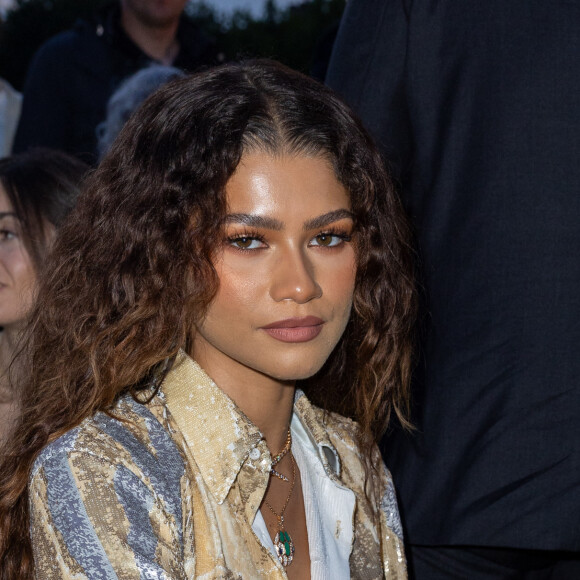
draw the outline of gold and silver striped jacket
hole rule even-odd
[[[102,580],[222,578],[233,579],[280,579],[288,577],[279,561],[254,533],[251,526],[268,484],[271,458],[262,435],[230,398],[225,395],[193,360],[182,353],[166,377],[159,393],[147,404],[141,404],[128,397],[121,399],[115,410],[115,418],[100,413],[87,420],[45,448],[34,465],[30,480],[31,531],[36,577],[43,580],[56,578]],[[392,481],[376,447],[373,451],[371,481],[367,481],[363,461],[355,441],[356,423],[313,406],[301,392],[297,392],[294,410],[318,451],[326,474],[334,484],[354,491],[353,539],[349,558],[351,579],[406,579],[406,568],[400,523]],[[329,463],[329,453],[338,459]]]

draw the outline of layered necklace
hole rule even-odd
[[[281,451],[273,458],[270,475],[286,482],[290,482],[290,489],[284,505],[278,514],[264,497],[264,503],[277,519],[278,523],[278,530],[273,539],[275,550],[278,558],[284,567],[289,566],[293,560],[295,549],[293,542],[289,534],[285,529],[284,514],[292,495],[296,478],[296,468],[294,459],[291,450],[291,433],[289,428],[285,445]],[[290,454],[292,469],[292,481],[275,469],[276,465],[288,454]]]

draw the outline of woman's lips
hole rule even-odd
[[[277,340],[284,342],[290,342],[297,343],[310,341],[318,336],[322,330],[324,321],[317,317],[310,316],[302,318],[294,318],[277,321],[262,327],[264,331]]]

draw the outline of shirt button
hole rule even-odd
[[[250,454],[249,455],[252,460],[256,460],[259,459],[261,454],[259,449],[257,448],[253,448],[250,452]]]

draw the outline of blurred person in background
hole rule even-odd
[[[215,64],[220,58],[214,40],[182,14],[188,0],[119,0],[95,14],[91,21],[80,20],[73,29],[64,32],[47,41],[38,51],[30,66],[25,84],[22,112],[14,144],[14,152],[20,152],[38,146],[60,149],[94,163],[97,157],[96,127],[105,119],[107,102],[112,94],[124,79],[152,63],[171,65],[186,71],[193,71],[201,66]]]
[[[20,115],[22,103],[22,95],[17,91],[6,81],[0,78],[0,158],[10,155],[17,126]]]
[[[43,266],[57,230],[75,203],[81,181],[88,167],[82,162],[63,153],[49,150],[37,150],[0,160],[0,325],[2,329],[0,333],[0,444],[9,431],[18,409],[17,399],[18,369],[10,365],[13,355],[18,347],[18,340],[34,302],[37,278]]]
[[[105,120],[97,127],[98,149],[99,161],[105,155],[114,140],[131,115],[142,103],[151,94],[162,85],[175,78],[183,77],[185,73],[178,68],[154,64],[139,71],[124,81],[111,97],[107,105],[107,112]]]
[[[426,305],[422,363],[418,367],[413,388],[415,435],[395,431],[384,451],[399,491],[411,568],[417,580],[462,579],[531,579],[570,580],[580,578],[580,248],[580,1],[492,0],[349,0],[326,79],[361,116],[391,164],[416,228],[421,256]]]

